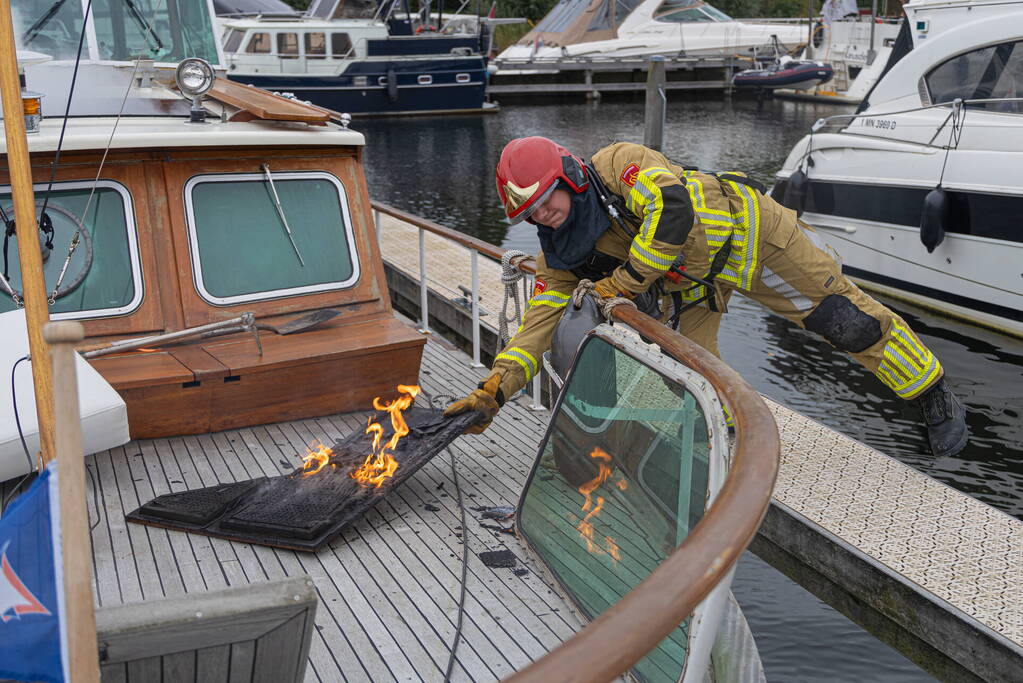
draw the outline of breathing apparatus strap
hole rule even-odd
[[[621,198],[608,190],[602,179],[590,162],[584,164],[588,174],[590,181],[597,193],[601,203],[604,207],[610,217],[622,224],[627,211]]]

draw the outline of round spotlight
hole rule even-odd
[[[189,98],[194,98],[202,96],[212,88],[215,80],[214,70],[205,60],[198,58],[188,58],[180,62],[177,67],[175,77],[176,83],[181,92]]]

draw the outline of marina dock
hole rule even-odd
[[[881,453],[772,401],[768,401],[782,434],[782,461],[772,506],[751,550],[844,614],[939,678],[961,680],[1014,681],[1023,665],[1023,522],[992,508]],[[430,319],[450,330],[466,328],[451,321],[467,320],[466,308],[451,301],[463,295],[457,287],[471,285],[470,252],[464,247],[427,232],[425,236]],[[392,288],[394,304],[413,317],[418,315],[419,261],[417,228],[378,211],[380,242],[390,281],[404,281],[404,287]],[[483,357],[493,354],[497,315],[503,302],[500,265],[481,257],[478,265],[483,326],[491,327],[484,336]]]

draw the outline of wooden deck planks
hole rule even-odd
[[[98,483],[94,495],[103,515],[92,534],[98,604],[107,605],[203,591],[306,573],[312,576],[320,599],[306,681],[439,680],[446,665],[455,630],[463,542],[469,543],[468,598],[454,681],[493,681],[512,673],[574,633],[582,625],[578,616],[536,573],[515,577],[510,570],[486,568],[476,556],[480,551],[507,547],[526,563],[525,549],[511,536],[498,536],[479,526],[479,515],[467,510],[466,529],[462,529],[447,452],[439,455],[318,555],[299,553],[125,523],[122,515],[159,494],[284,473],[298,465],[306,446],[315,440],[329,443],[365,426],[365,414],[347,414],[260,426],[212,434],[133,442],[89,458]],[[513,400],[502,414],[513,417],[481,437],[463,437],[453,444],[465,506],[515,505],[546,422]],[[431,395],[461,395],[478,381],[479,371],[469,368],[466,356],[431,342],[424,360],[423,385]],[[253,656],[243,647],[234,647],[230,658],[240,664]],[[427,503],[440,508],[436,513],[425,509]]]

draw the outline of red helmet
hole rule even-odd
[[[576,193],[585,192],[589,185],[588,175],[581,159],[572,155],[563,147],[544,137],[533,136],[513,140],[506,145],[496,168],[496,180],[498,193],[509,221],[516,222],[528,219],[529,215],[546,200],[557,186],[559,180],[563,181]]]

